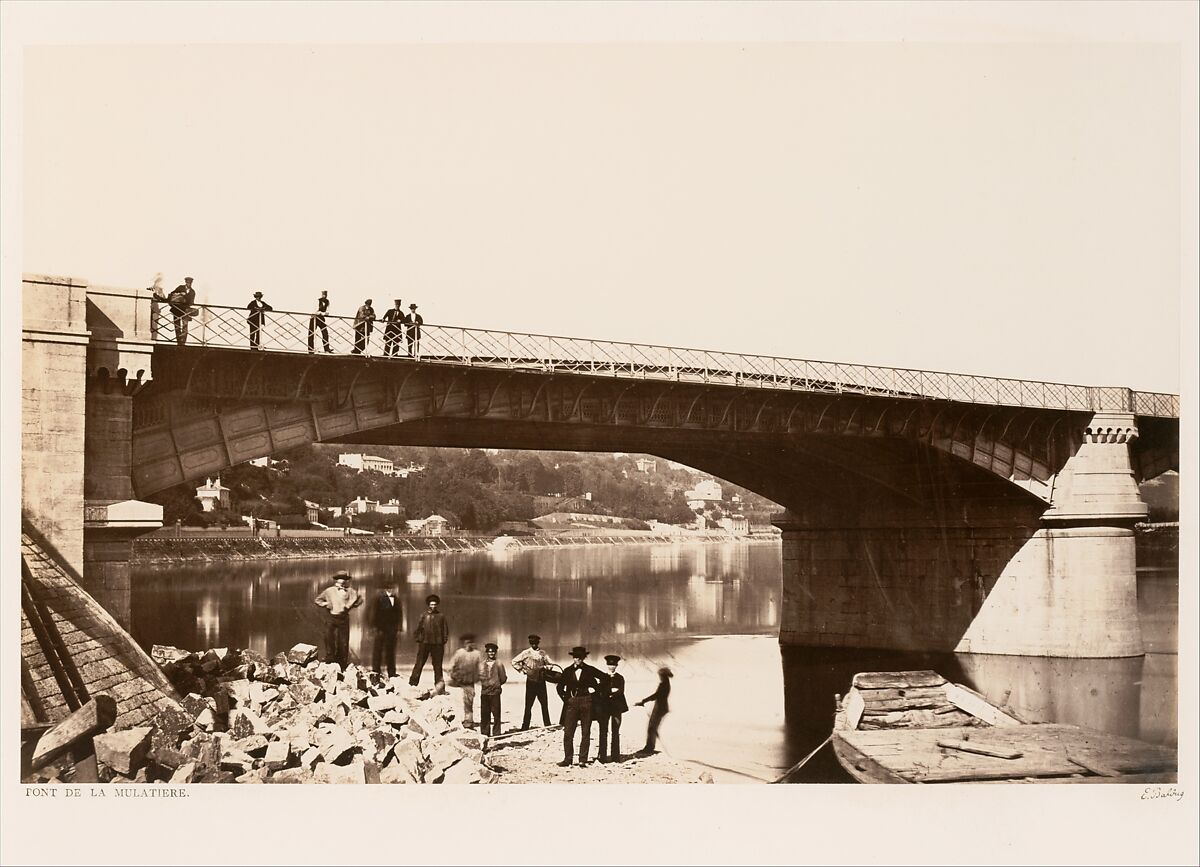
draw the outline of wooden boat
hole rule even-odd
[[[949,682],[934,671],[863,672],[855,675],[849,693],[839,701],[831,741],[840,764],[860,783],[1041,782],[1122,782],[1161,783],[1177,781],[1177,751],[1129,738],[1070,725],[1029,722],[1012,710],[997,706],[970,688]]]

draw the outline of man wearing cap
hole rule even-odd
[[[334,584],[321,592],[315,599],[315,604],[326,610],[325,645],[325,661],[335,663],[344,668],[349,664],[349,614],[352,609],[362,604],[363,600],[357,590],[349,587],[350,575],[344,571],[339,571],[333,576]]]
[[[355,339],[352,354],[362,354],[368,344],[375,319],[375,312],[372,306],[372,299],[368,298],[358,310],[354,319]]]
[[[498,645],[490,642],[485,645],[486,656],[479,666],[481,717],[481,734],[488,736],[498,736],[501,731],[501,702],[502,686],[507,680],[506,670],[502,662],[497,659]]]
[[[445,645],[448,640],[449,631],[447,619],[439,610],[440,597],[434,593],[426,597],[427,611],[422,614],[415,627],[414,634],[418,647],[416,661],[409,681],[411,686],[417,686],[426,660],[432,658],[435,680],[435,685],[443,684],[443,673],[442,666]]]
[[[315,338],[317,329],[321,331],[324,353],[332,353],[329,339],[329,334],[326,320],[326,316],[329,306],[328,294],[327,290],[322,290],[318,299],[316,310],[310,318],[308,329],[308,353],[315,353]]]
[[[541,637],[535,634],[529,634],[528,639],[530,646],[512,659],[513,669],[526,675],[524,716],[521,729],[526,730],[530,727],[532,706],[535,700],[540,701],[544,726],[550,726],[550,718],[544,669],[553,662],[550,658],[539,646]]]
[[[474,643],[474,634],[463,634],[461,638],[462,645],[453,655],[450,665],[450,679],[448,685],[462,689],[464,711],[463,722],[464,726],[470,728],[474,727],[474,709],[476,686],[479,679],[479,668],[481,657]]]
[[[405,317],[408,355],[415,358],[419,355],[419,343],[421,335],[421,327],[423,323],[423,317],[417,313],[417,304],[413,303],[409,305],[411,313]]]
[[[263,292],[256,291],[252,300],[247,306],[248,313],[247,318],[249,325],[249,335],[250,349],[261,350],[260,341],[261,330],[265,317],[265,313],[274,309],[262,300]]]
[[[585,647],[577,646],[571,649],[573,664],[564,670],[557,687],[558,694],[564,700],[564,760],[559,763],[559,767],[568,767],[572,764],[574,734],[577,726],[582,726],[582,732],[579,756],[579,767],[588,766],[592,712],[594,697],[602,691],[601,672],[583,661],[589,653]]]
[[[599,762],[620,762],[620,733],[622,714],[629,710],[625,695],[625,682],[623,676],[617,672],[617,666],[622,657],[614,654],[604,656],[609,672],[601,675],[603,689],[598,702],[600,743],[598,753]],[[608,735],[610,728],[612,733],[611,750],[609,750]]]
[[[388,357],[397,356],[401,347],[404,326],[407,317],[402,308],[402,299],[396,298],[393,307],[388,309],[382,317],[386,324],[384,333],[383,350],[383,356]]]
[[[192,285],[193,277],[184,277],[184,284],[178,286],[168,295],[167,301],[173,316],[177,345],[186,345],[188,332],[188,321],[191,315],[191,309],[195,299],[195,291]]]
[[[371,610],[371,625],[373,633],[372,670],[381,674],[385,659],[388,677],[396,677],[395,653],[397,633],[402,614],[402,608],[394,588],[389,587],[380,591]]]

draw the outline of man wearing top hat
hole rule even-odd
[[[274,310],[271,306],[262,300],[263,295],[262,291],[256,291],[252,300],[247,306],[248,313],[247,320],[249,327],[249,340],[251,349],[260,350],[261,329],[265,319],[265,313]]]
[[[371,625],[373,633],[372,670],[381,675],[385,662],[388,677],[396,677],[395,652],[398,628],[402,615],[402,606],[393,587],[386,587],[379,592],[371,610]]]
[[[388,309],[382,318],[386,324],[384,332],[383,355],[389,357],[398,355],[403,337],[403,332],[407,317],[402,308],[402,299],[396,298],[393,307]]]
[[[435,677],[435,686],[444,683],[442,666],[445,645],[448,641],[449,631],[447,619],[439,610],[440,597],[434,593],[426,597],[427,611],[423,612],[416,625],[414,634],[418,647],[416,661],[409,681],[411,686],[417,686],[426,660],[431,658]]]
[[[332,353],[329,338],[329,332],[326,317],[329,307],[328,290],[322,290],[317,301],[316,309],[310,318],[308,328],[308,353],[314,353],[316,332],[321,331],[324,353]]]
[[[601,675],[602,683],[602,691],[597,701],[600,739],[598,754],[599,761],[603,763],[621,761],[620,734],[622,714],[629,710],[625,695],[625,682],[623,676],[617,672],[617,666],[622,657],[615,654],[605,655],[608,673]],[[612,734],[611,751],[609,750],[608,736],[611,727]]]
[[[541,638],[538,634],[529,634],[528,639],[530,646],[512,659],[513,669],[526,675],[524,716],[521,729],[526,730],[530,727],[532,706],[535,700],[540,701],[544,726],[550,726],[550,718],[544,669],[553,662],[551,658],[539,647]]]
[[[498,736],[501,732],[501,703],[502,687],[508,678],[502,662],[497,659],[498,645],[490,642],[485,644],[486,657],[479,663],[479,671],[481,714],[481,734],[488,736]]]
[[[601,671],[583,662],[588,654],[586,647],[576,646],[571,649],[573,664],[565,669],[557,686],[558,693],[564,702],[564,760],[559,763],[559,767],[568,767],[572,764],[574,734],[577,726],[582,726],[582,732],[579,756],[579,766],[584,767],[588,765],[592,711],[594,698],[602,690]]]
[[[334,584],[321,592],[314,601],[316,605],[326,610],[325,641],[325,661],[335,663],[344,668],[349,664],[349,614],[352,609],[362,604],[363,599],[360,593],[348,585],[352,577],[345,571],[339,571],[333,576]]]
[[[405,317],[408,354],[412,357],[417,357],[419,353],[419,345],[421,334],[421,327],[423,323],[423,317],[417,311],[417,304],[413,303],[409,305],[411,312]]]

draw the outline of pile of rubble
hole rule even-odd
[[[486,761],[489,740],[456,721],[455,702],[442,692],[415,689],[401,678],[384,679],[360,668],[319,662],[314,646],[300,644],[269,659],[255,651],[218,648],[196,653],[156,644],[150,653],[181,696],[186,715],[144,727],[95,734],[91,740],[100,782],[241,783],[491,783],[498,777]],[[45,764],[40,776],[72,782],[72,768]],[[102,724],[102,719],[75,726],[79,731]]]

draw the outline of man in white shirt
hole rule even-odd
[[[532,707],[535,699],[541,703],[544,727],[550,725],[546,684],[544,676],[544,669],[553,663],[550,657],[539,647],[541,638],[538,634],[529,634],[528,639],[530,646],[512,659],[514,669],[526,675],[524,716],[521,729],[526,730],[530,727]]]
[[[349,614],[352,609],[362,604],[363,598],[357,590],[349,587],[351,577],[347,571],[339,571],[333,576],[334,584],[321,592],[313,602],[326,610],[325,645],[325,662],[335,662],[344,669],[349,663]]]

